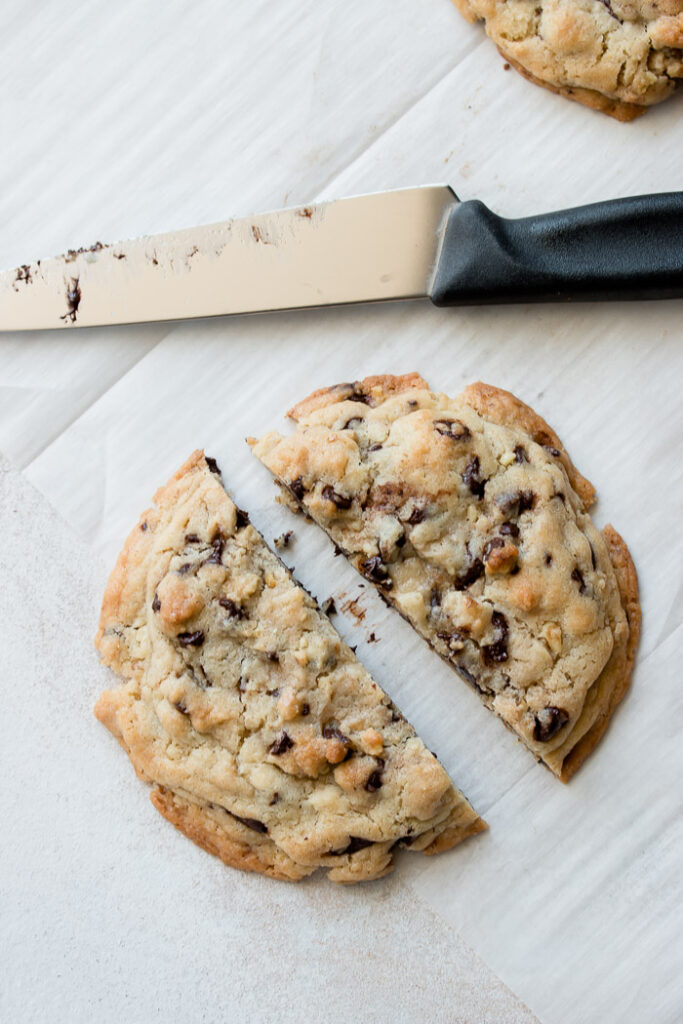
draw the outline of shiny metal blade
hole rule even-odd
[[[372,194],[268,213],[116,244],[93,246],[0,273],[0,330],[46,329],[169,320],[426,296],[448,211],[457,200],[448,186],[425,187]]]

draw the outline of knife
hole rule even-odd
[[[683,297],[683,192],[626,198],[520,219],[505,219],[493,213],[479,200],[460,202],[448,185],[438,185],[369,194],[282,210],[115,244],[96,244],[0,273],[0,330],[66,328],[181,319],[398,299],[429,298],[438,306],[559,301],[657,299]]]

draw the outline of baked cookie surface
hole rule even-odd
[[[486,32],[509,62],[526,77],[538,84],[622,120],[632,120],[652,105],[671,95],[683,77],[683,0],[453,0],[467,21],[484,20]]]
[[[191,839],[230,865],[287,880],[298,880],[322,866],[334,882],[353,882],[380,877],[391,870],[396,847],[431,853],[441,852],[486,827],[385,693],[375,683],[308,594],[296,582],[222,488],[215,464],[196,451],[156,497],[128,538],[106,588],[96,644],[103,659],[124,681],[100,697],[95,713],[125,748],[139,777],[153,784],[152,800],[157,809]]]
[[[299,506],[320,525],[356,566],[519,737],[557,776],[566,781],[596,744],[629,681],[640,621],[635,570],[624,542],[610,526],[600,534],[586,511],[594,499],[593,486],[577,472],[556,434],[534,411],[506,391],[480,384],[471,385],[456,399],[433,393],[418,375],[377,377],[316,392],[290,412],[299,429],[286,438],[273,431],[251,445],[254,453],[282,484],[289,502]]]

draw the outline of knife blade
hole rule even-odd
[[[620,199],[533,217],[505,220],[476,199],[461,203],[448,185],[435,185],[363,195],[281,210],[114,244],[96,244],[0,273],[0,327],[1,331],[80,327],[193,318],[398,299],[430,298],[436,305],[610,299],[674,298],[683,296],[683,192]]]

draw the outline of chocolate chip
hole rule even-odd
[[[301,476],[292,481],[287,485],[289,490],[297,501],[302,502],[305,491],[302,478]]]
[[[501,548],[505,546],[505,540],[501,537],[494,537],[485,543],[483,553],[484,561],[488,561],[489,556],[493,550]]]
[[[201,689],[212,688],[213,684],[206,674],[206,673],[201,665],[197,665],[196,670],[192,669],[193,682]]]
[[[192,563],[184,563],[178,568],[178,573],[182,575],[186,574],[190,571],[192,567]]]
[[[426,510],[422,507],[415,506],[411,511],[410,516],[404,521],[411,525],[416,525],[422,522],[426,516]]]
[[[391,589],[393,584],[387,569],[382,560],[379,556],[374,556],[369,559],[360,562],[359,568],[362,574],[371,581],[386,589]]]
[[[561,452],[557,448],[550,445],[544,445],[545,450],[552,456],[558,458],[561,456]]]
[[[505,515],[520,515],[524,512],[532,508],[535,502],[535,496],[533,492],[528,490],[523,491],[503,492],[495,497],[495,503],[500,510]]]
[[[174,702],[174,707],[182,714],[187,717],[190,717],[189,711],[187,709],[185,705],[182,701]]]
[[[549,566],[552,564],[553,560],[552,556],[550,553],[546,553],[544,560],[546,565]]]
[[[246,614],[242,608],[233,600],[229,598],[218,598],[218,604],[227,611],[229,617],[233,618],[242,619],[246,617]]]
[[[222,564],[222,555],[225,541],[218,530],[211,542],[212,551],[205,561],[205,564]]]
[[[238,507],[236,509],[236,529],[242,529],[248,525],[249,525],[250,521],[248,513]]]
[[[517,445],[513,450],[515,457],[516,463],[529,463],[528,454],[526,450],[522,445]]]
[[[337,739],[349,748],[351,745],[351,741],[346,735],[342,733],[338,727],[331,725],[324,725],[322,732],[323,737],[327,739]]]
[[[272,662],[279,663],[279,654],[275,651],[268,651],[267,656],[268,660]]]
[[[507,642],[508,628],[507,618],[500,612],[494,611],[492,615],[492,625],[495,631],[496,637],[492,644],[482,646],[481,650],[486,663],[490,665],[501,663],[508,660]]]
[[[581,572],[577,567],[571,572],[571,579],[577,583],[579,588],[579,594],[585,594],[586,588],[583,576]]]
[[[472,560],[465,570],[454,578],[453,585],[456,590],[463,590],[469,587],[484,574],[484,563],[478,558]]]
[[[157,593],[155,593],[151,607],[152,607],[153,612],[158,612],[161,608],[161,603],[158,597]]]
[[[321,607],[322,612],[326,615],[330,616],[337,613],[336,605],[333,597],[328,597],[323,603]]]
[[[469,461],[462,475],[462,479],[472,494],[479,499],[483,499],[486,481],[480,478],[480,464],[479,457],[475,455]]]
[[[228,812],[233,818],[255,832],[266,834],[268,833],[268,829],[266,825],[256,819],[246,817],[242,817],[231,812]]]
[[[283,754],[294,746],[294,742],[285,730],[280,735],[269,747],[269,752],[271,755],[278,756]]]
[[[444,419],[434,420],[434,429],[441,435],[456,441],[466,440],[471,436],[470,429],[459,420]]]
[[[178,634],[176,638],[182,647],[200,647],[204,642],[205,637],[202,629],[191,632],[185,632]]]
[[[211,472],[221,477],[221,471],[215,459],[209,456],[205,456],[205,460]]]
[[[520,515],[533,508],[535,501],[535,495],[532,491],[524,490],[519,493],[519,497],[518,514]]]
[[[343,430],[350,429],[354,429],[357,424],[362,424],[363,422],[362,417],[354,416],[349,419],[342,427]]]
[[[519,536],[520,532],[518,526],[511,522],[504,522],[499,528],[499,533],[506,536],[510,536],[515,538]]]
[[[358,402],[372,407],[375,404],[370,395],[360,389],[357,382],[353,386],[352,394],[349,396],[349,400]]]
[[[199,543],[201,538],[195,533],[185,534],[185,543]]]
[[[533,735],[535,740],[542,742],[546,742],[553,738],[557,733],[569,721],[569,714],[563,709],[552,706],[548,706],[536,714]]]
[[[143,533],[144,532],[148,529],[148,523],[144,520],[140,525],[140,529]]]
[[[383,445],[380,443],[374,443],[367,448],[367,452],[369,453],[378,451],[382,449]]]
[[[307,717],[310,713],[310,705],[307,703],[303,703],[301,707],[300,713],[302,717]]]
[[[325,485],[322,489],[322,497],[336,506],[339,510],[347,510],[352,506],[353,500],[352,498],[339,494],[331,485]]]
[[[274,792],[272,797],[269,802],[269,806],[272,806],[278,803],[280,798],[278,791]]]
[[[382,785],[382,775],[385,765],[385,761],[382,759],[378,759],[378,767],[369,776],[364,786],[365,791],[372,793],[377,791]]]

